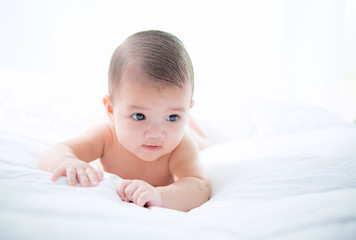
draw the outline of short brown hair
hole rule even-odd
[[[143,73],[150,77],[154,81],[161,85],[170,86],[175,86],[180,88],[191,85],[192,94],[194,90],[194,73],[191,60],[183,44],[178,38],[171,34],[166,32],[155,30],[149,30],[135,33],[126,39],[122,44],[117,47],[112,56],[109,71],[109,83],[108,81],[109,94],[113,97],[116,87],[117,89],[121,77],[126,65],[127,65],[130,60],[138,60]]]

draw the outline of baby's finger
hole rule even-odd
[[[128,186],[132,181],[130,180],[122,180],[118,183],[117,192],[117,193],[122,200],[123,202],[125,199],[125,195],[124,191],[127,185]]]
[[[71,186],[75,186],[76,182],[76,172],[74,168],[73,167],[69,167],[66,169],[66,173],[68,184]]]
[[[102,170],[94,169],[96,173],[98,181],[102,181],[103,179],[103,171]]]
[[[133,200],[132,201],[136,204],[140,206],[143,206],[144,204],[142,205],[138,203],[138,199],[139,200],[141,195],[145,192],[146,192],[146,189],[142,187],[138,187],[140,188],[137,188],[135,192],[133,193],[132,198]]]
[[[136,183],[135,185],[135,182],[133,182],[127,186],[124,191],[125,195],[130,201],[134,202],[133,195],[138,188],[139,187]]]
[[[97,175],[92,168],[87,168],[86,171],[88,177],[93,186],[97,186],[98,184],[98,180]]]
[[[82,168],[78,168],[77,171],[77,177],[82,187],[87,187],[89,186],[89,182],[88,177],[86,173]]]
[[[144,207],[146,204],[150,199],[150,195],[148,191],[145,191],[143,192],[139,195],[137,201],[136,199],[136,204],[139,206]]]
[[[59,178],[57,177],[64,176],[66,172],[66,169],[63,167],[60,166],[58,167],[53,171],[51,179],[53,181],[55,181]]]

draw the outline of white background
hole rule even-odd
[[[10,76],[27,76],[23,79],[38,79],[33,83],[41,86],[42,81],[56,81],[64,95],[66,91],[82,92],[83,88],[97,86],[99,91],[106,93],[107,70],[112,52],[126,37],[137,31],[151,29],[159,29],[173,33],[184,42],[191,56],[195,68],[197,92],[202,91],[209,85],[216,86],[216,90],[222,92],[227,88],[242,88],[247,86],[251,89],[262,90],[268,93],[278,91],[293,95],[308,103],[316,104],[340,115],[346,120],[353,121],[356,116],[356,46],[356,0],[303,0],[297,1],[289,0],[191,1],[186,0],[174,1],[155,0],[147,1],[141,0],[125,1],[121,0],[87,1],[3,0],[0,3],[0,26],[1,30],[0,47],[0,80],[3,84],[15,78]],[[38,88],[41,92],[46,90]]]

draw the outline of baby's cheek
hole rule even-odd
[[[121,135],[125,135],[125,137],[130,137],[128,136],[137,134],[142,130],[142,126],[141,126],[133,121],[128,121],[126,122],[122,121],[117,124],[116,128],[117,132],[116,130],[118,136]]]

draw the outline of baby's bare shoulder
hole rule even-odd
[[[102,122],[98,122],[93,125],[78,136],[74,137],[63,142],[66,145],[72,149],[77,157],[82,160],[89,162],[98,158],[102,156],[106,150],[111,141],[112,137],[112,132],[111,128],[110,123],[104,121]]]
[[[103,120],[105,121],[98,122],[97,124],[93,125],[90,131],[91,131],[98,137],[102,139],[103,142],[104,140],[105,145],[110,145],[115,141],[116,137],[115,138],[116,134],[114,125],[111,121],[107,120]]]
[[[188,133],[185,133],[181,141],[176,148],[172,153],[170,161],[174,163],[174,162],[189,161],[194,161],[198,159],[198,151],[199,153],[198,147],[195,141],[192,136]]]
[[[97,135],[108,136],[112,135],[113,128],[114,128],[112,123],[110,121],[106,120],[102,120],[102,121],[97,122],[88,128],[83,134],[84,135]]]
[[[192,137],[188,133],[184,135],[184,136],[181,142],[174,151],[170,159],[169,168],[171,172],[175,179],[179,179],[185,177],[195,177],[201,179],[207,179],[203,170],[200,165],[199,158],[199,152],[198,147],[196,143]]]
[[[110,121],[99,121],[101,122],[97,122],[88,128],[81,134],[77,137],[74,138],[67,141],[67,143],[74,143],[78,142],[86,143],[84,142],[91,143],[91,145],[105,145],[111,142],[113,137],[112,135],[113,133],[113,128],[111,125]]]
[[[186,132],[183,137],[181,141],[177,147],[176,150],[183,151],[183,152],[189,149],[190,150],[198,152],[198,147],[196,142],[193,137],[190,133]]]

